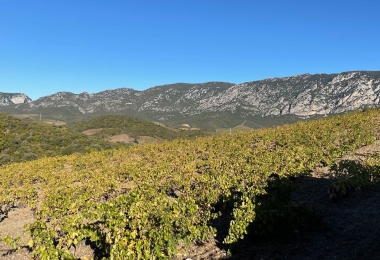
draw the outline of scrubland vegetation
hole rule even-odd
[[[78,132],[65,129],[27,119],[20,119],[4,114],[0,114],[0,165],[9,163],[33,160],[44,157],[67,155],[75,153],[86,153],[92,150],[100,150],[120,147],[120,145],[112,144],[99,138],[89,137]]]
[[[191,140],[180,139],[161,143],[116,150],[96,151],[83,155],[77,154],[44,158],[29,162],[11,164],[0,167],[0,205],[4,214],[12,208],[26,205],[34,211],[36,220],[28,229],[31,237],[28,246],[37,259],[73,259],[70,248],[84,240],[96,247],[96,256],[113,259],[168,259],[177,253],[179,243],[192,244],[206,241],[216,235],[218,226],[213,224],[223,215],[230,219],[227,233],[223,240],[224,245],[233,245],[245,237],[248,232],[266,232],[274,214],[259,213],[261,197],[266,195],[272,179],[283,180],[308,175],[315,166],[332,165],[337,158],[359,147],[373,143],[380,124],[380,110],[370,109],[313,121],[302,122],[269,129],[198,138]],[[361,187],[378,181],[378,173],[372,171],[361,179],[348,177],[336,187]],[[380,156],[373,156],[368,164],[372,167],[380,164]],[[262,225],[250,226],[257,218],[264,220]],[[336,175],[343,174],[345,170],[336,165]],[[44,139],[52,134],[45,133]],[[354,185],[349,184],[354,179]]]
[[[140,136],[148,136],[162,140],[170,140],[178,138],[188,138],[206,135],[200,131],[182,131],[136,118],[135,117],[125,116],[109,115],[107,116],[102,116],[80,121],[75,123],[69,124],[69,129],[74,130],[78,132],[82,132],[91,129],[99,129],[100,131],[93,136],[104,138],[114,135],[122,134],[126,134],[137,137]]]
[[[150,122],[127,116],[103,116],[70,124],[68,127],[56,126],[26,118],[21,119],[5,114],[0,114],[0,165],[16,162],[35,160],[39,158],[66,155],[77,153],[83,154],[95,150],[115,149],[125,147],[125,144],[108,142],[108,138],[120,134],[129,134],[135,141],[135,143],[145,143],[151,140],[158,142],[180,138],[190,138],[205,135],[200,131],[180,131],[155,124]],[[83,134],[84,130],[95,129],[96,133],[90,136]]]

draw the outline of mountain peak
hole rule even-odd
[[[23,104],[27,104],[31,102],[33,100],[30,98],[26,95],[22,93],[6,93],[0,92],[0,106],[5,106]]]

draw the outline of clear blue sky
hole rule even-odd
[[[300,1],[210,0],[117,0],[108,1],[90,0],[43,1],[39,0],[0,0],[0,92],[24,92],[33,99],[60,91],[87,92],[93,93],[108,89],[127,87],[141,90],[158,85],[180,82],[196,83],[210,81],[224,81],[239,83],[271,77],[279,77],[305,73],[330,73],[354,70],[380,70],[380,0],[349,1],[331,0]]]

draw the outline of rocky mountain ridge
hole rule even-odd
[[[154,87],[143,91],[139,91],[127,88],[108,90],[93,94],[85,93],[76,94],[68,92],[59,92],[55,94],[19,104],[13,106],[15,110],[25,112],[35,112],[48,111],[55,115],[62,114],[64,110],[76,115],[105,114],[121,113],[148,118],[152,120],[170,121],[180,118],[189,118],[193,116],[219,117],[224,113],[230,113],[235,117],[244,118],[257,115],[266,116],[294,115],[302,117],[340,113],[369,106],[376,106],[380,104],[380,71],[356,71],[336,74],[305,74],[281,78],[274,78],[237,84],[221,82],[211,82],[199,84],[192,84],[180,83]],[[13,105],[9,102],[9,106]]]
[[[22,93],[0,93],[0,106],[4,106],[22,104],[27,104],[31,102],[33,100],[26,95]]]

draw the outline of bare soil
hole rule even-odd
[[[103,129],[104,128],[100,128],[96,129],[89,129],[85,131],[81,132],[84,134],[90,136],[94,135],[102,131]]]
[[[135,138],[132,137],[126,134],[121,134],[117,135],[114,135],[107,138],[105,139],[108,141],[117,143],[116,142],[130,143],[134,143],[135,142]]]
[[[35,221],[32,211],[28,208],[24,207],[20,207],[10,211],[7,218],[0,222],[0,237],[11,236],[9,237],[15,238],[20,237],[21,239],[20,243],[24,248],[17,251],[13,250],[10,246],[3,242],[0,242],[0,259],[9,260],[13,259],[18,260],[30,259],[31,256],[26,247],[29,237],[24,228],[25,225],[30,224]]]

